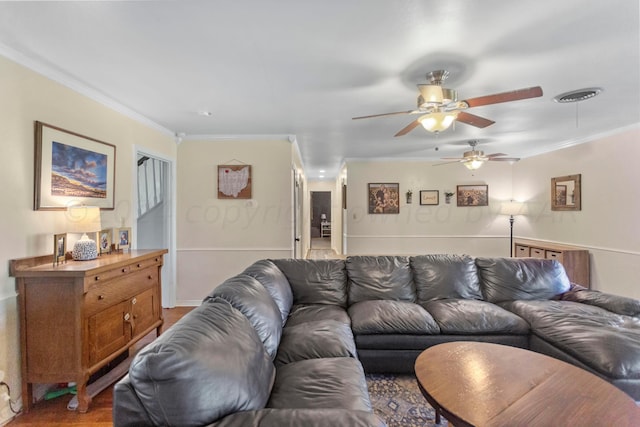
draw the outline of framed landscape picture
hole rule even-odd
[[[35,171],[34,210],[63,210],[72,205],[84,205],[97,206],[103,209],[114,209],[114,203],[116,146],[69,131],[39,122],[35,122]]]
[[[399,214],[399,183],[368,183],[368,214]]]
[[[457,185],[457,206],[488,206],[488,185]]]
[[[439,190],[421,190],[420,193],[420,205],[438,205],[439,203]]]

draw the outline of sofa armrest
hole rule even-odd
[[[631,316],[640,316],[640,300],[593,290],[589,290],[581,286],[572,284],[571,289],[562,295],[561,300],[566,301],[571,301],[596,306],[617,314]]]
[[[134,390],[127,373],[127,375],[114,385],[113,392],[113,426],[118,427],[152,426],[153,424],[147,414],[145,409]]]

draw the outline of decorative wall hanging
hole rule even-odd
[[[114,208],[115,174],[115,163],[116,149],[114,145],[36,121],[35,126],[35,173],[34,210],[64,210],[71,205],[90,205],[110,210]]]
[[[581,174],[575,174],[566,176],[551,178],[551,209],[555,211],[577,211],[581,210]]]
[[[399,183],[368,183],[368,199],[369,203],[368,214],[399,214]]]
[[[438,205],[439,203],[439,191],[437,190],[421,190],[420,193],[420,205]]]
[[[251,186],[252,182],[251,173],[251,165],[218,165],[218,199],[251,199],[252,195],[252,191]]]
[[[457,185],[457,206],[488,206],[488,185]]]

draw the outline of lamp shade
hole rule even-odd
[[[512,216],[517,215],[521,215],[523,212],[524,203],[511,200],[513,201],[503,202],[501,206],[500,214]]]
[[[94,233],[101,230],[100,208],[88,206],[72,206],[67,209],[68,228],[70,233],[83,233],[82,237],[75,243],[72,253],[73,260],[91,260],[97,258],[98,253],[96,241],[90,240],[86,233]]]
[[[418,119],[420,123],[427,131],[434,132],[439,132],[448,129],[457,117],[457,112],[435,112],[425,115]]]

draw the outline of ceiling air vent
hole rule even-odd
[[[583,101],[594,97],[601,93],[604,89],[595,87],[593,88],[589,88],[574,90],[569,92],[563,93],[554,97],[553,100],[558,103],[567,103]]]

